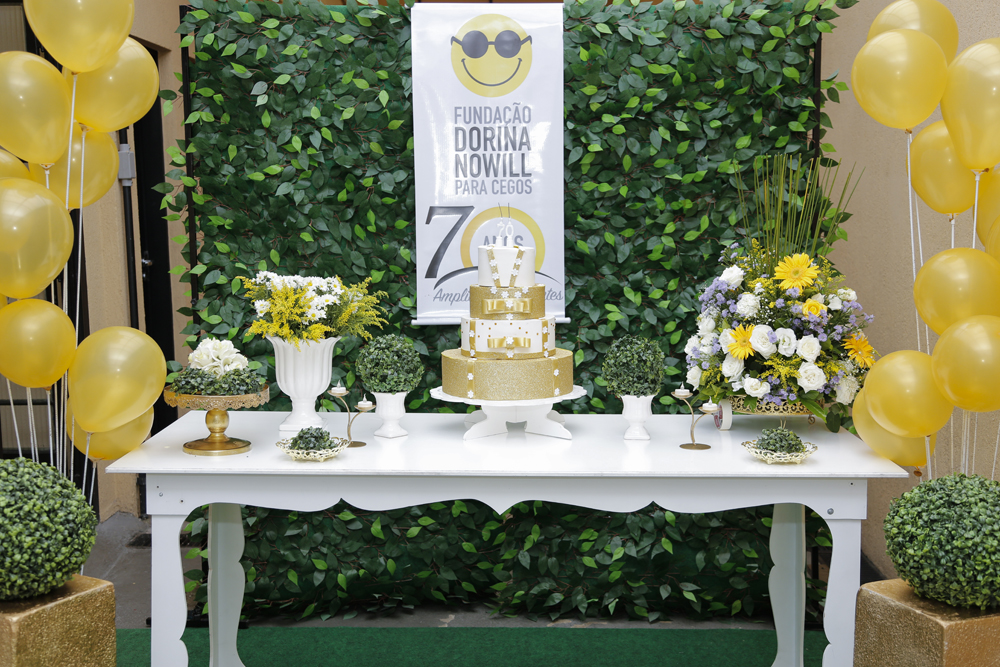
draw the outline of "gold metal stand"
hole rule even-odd
[[[343,387],[338,381],[338,385],[328,391],[329,394],[339,399],[344,405],[348,415],[347,438],[350,442],[349,447],[361,447],[366,446],[366,442],[353,440],[351,434],[351,426],[358,415],[375,409],[376,405],[362,406],[359,404],[354,407],[359,411],[352,415],[350,407],[344,398],[349,392],[348,388]]]
[[[185,443],[182,449],[185,453],[204,456],[216,456],[240,454],[251,450],[251,441],[229,437],[226,432],[230,422],[227,410],[258,406],[267,403],[269,399],[269,387],[265,384],[259,393],[253,394],[226,396],[214,396],[178,394],[168,390],[163,391],[165,402],[172,407],[206,410],[205,422],[210,434],[204,438]]]
[[[690,433],[690,442],[681,444],[680,448],[691,450],[706,450],[711,448],[710,445],[696,442],[694,433],[697,423],[704,417],[708,415],[713,414],[718,410],[718,405],[711,402],[703,404],[699,409],[703,413],[696,418],[694,408],[688,400],[692,395],[689,390],[683,389],[672,392],[673,397],[684,402],[688,407],[691,412],[692,417],[692,421]]]

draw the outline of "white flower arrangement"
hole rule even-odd
[[[248,367],[248,359],[237,350],[231,341],[206,338],[200,342],[198,346],[188,357],[188,367],[203,370],[219,377],[232,370],[241,370]]]

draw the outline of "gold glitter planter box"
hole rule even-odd
[[[900,579],[864,584],[858,593],[855,642],[855,667],[1000,667],[1000,613],[961,609],[917,597],[910,586]]]
[[[530,359],[475,359],[463,356],[460,349],[452,349],[442,353],[443,391],[452,396],[485,400],[527,400],[547,398],[569,394],[573,389],[573,363],[572,352],[556,348],[548,358]]]
[[[0,602],[0,664],[4,667],[114,667],[116,663],[115,598],[113,585],[106,581],[77,575],[66,584],[46,595],[17,601]]]

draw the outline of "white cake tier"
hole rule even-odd
[[[546,356],[545,351],[552,353],[555,349],[555,318],[551,317],[529,320],[492,320],[463,317],[461,327],[462,336],[461,349],[463,355],[479,358],[508,358],[508,352],[514,352],[514,358],[539,357]],[[511,343],[508,347],[507,339],[511,339]]]
[[[520,265],[515,267],[515,260],[518,254],[519,248],[512,246],[507,247],[503,246],[490,245],[478,247],[478,284],[484,286],[494,286],[495,282],[493,276],[495,272],[501,285],[506,286],[529,287],[535,285],[535,248],[520,246],[523,253]],[[492,249],[496,263],[495,267],[491,266],[488,253]],[[516,267],[517,275],[511,278]]]

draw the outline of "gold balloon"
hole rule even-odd
[[[975,412],[989,412],[1000,409],[1000,392],[997,387],[1000,376],[1000,317],[989,315],[981,315],[964,319],[945,331],[936,344],[933,353],[933,375],[939,389],[950,402],[963,409]]]
[[[1000,261],[1000,225],[996,224],[1000,221],[1000,217],[999,219],[994,220],[984,244],[985,245],[987,254]]]
[[[15,178],[0,179],[0,293],[20,299],[33,297],[43,291],[64,267],[71,253],[74,236],[70,217],[63,204],[55,195],[44,187],[30,180]]]
[[[113,430],[137,418],[151,407],[163,390],[166,376],[166,361],[155,341],[143,332],[127,327],[107,327],[91,334],[80,344],[75,358],[69,369],[69,392],[75,402],[76,418],[82,429],[93,433]]]
[[[855,59],[851,71],[852,89],[860,105],[873,119],[887,126],[899,129],[910,129],[927,119],[938,105],[945,90],[948,67],[944,53],[936,41],[924,33],[913,30],[893,30],[875,36],[862,47]]]
[[[80,208],[80,170],[82,157],[84,176],[83,206],[87,206],[97,201],[107,193],[117,180],[119,165],[118,144],[105,132],[89,131],[84,134],[82,126],[76,124],[73,135],[73,151],[66,154],[49,170],[48,188],[61,200],[65,202],[67,169],[71,169],[69,208]],[[30,167],[31,179],[44,186],[46,182],[44,167],[33,163]]]
[[[4,150],[0,150],[0,178],[6,178],[10,177],[17,178],[30,178],[27,168],[21,160],[12,154]]]
[[[924,129],[914,138],[911,149],[911,172],[914,188],[919,196],[935,211],[945,214],[958,214],[973,206],[975,199],[975,176],[959,159],[944,122],[939,120]]]
[[[0,144],[15,155],[29,162],[54,163],[67,150],[70,119],[70,91],[58,70],[42,58],[25,52],[9,51],[0,54]]]
[[[79,122],[101,132],[112,132],[129,126],[144,116],[156,101],[159,89],[159,81],[156,63],[144,46],[128,37],[119,50],[111,59],[95,70],[78,75],[75,117]],[[72,72],[67,68],[62,72],[72,86]]]
[[[878,454],[899,465],[914,466],[922,466],[926,464],[925,442],[923,437],[913,438],[902,437],[888,431],[880,426],[871,415],[867,406],[866,392],[864,388],[856,395],[853,406],[853,423],[858,434],[867,445]],[[936,446],[936,434],[931,436],[930,448],[932,455]]]
[[[87,434],[74,419],[71,400],[66,403],[66,430],[76,449],[82,453],[88,454],[91,459],[108,460],[115,460],[136,449],[144,442],[150,432],[154,417],[154,407],[150,408],[137,418],[113,430],[91,434],[88,450]]]
[[[887,431],[908,438],[922,437],[938,432],[950,419],[954,407],[939,390],[934,378],[931,357],[925,353],[904,349],[887,355],[877,361],[869,371],[865,384],[867,409],[878,424]]]
[[[131,31],[135,12],[133,0],[24,0],[24,11],[33,32],[48,52],[60,63],[75,72],[86,72],[96,69],[115,54]]]
[[[941,3],[936,0],[897,0],[881,11],[874,20],[868,34],[868,40],[887,31],[899,29],[910,29],[925,33],[936,41],[942,49],[947,61],[950,63],[956,54],[959,38],[957,22],[949,10]]]
[[[988,169],[1000,162],[1000,37],[976,43],[959,54],[948,68],[947,85],[940,103],[942,114],[961,161],[970,169]]]
[[[49,387],[66,372],[76,352],[76,334],[72,321],[60,308],[48,302],[34,299],[27,299],[14,302],[0,311],[0,374],[21,386],[34,388]]]
[[[976,232],[980,242],[986,245],[992,224],[1000,215],[1000,172],[988,171],[981,176],[980,183],[978,207],[976,225]]]
[[[940,252],[929,259],[919,271],[914,286],[914,298],[919,315],[931,329],[940,334],[958,321],[974,315],[1000,315],[1000,262],[985,252],[969,248],[956,248]]]

